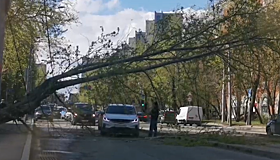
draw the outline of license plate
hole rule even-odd
[[[126,127],[126,125],[124,124],[117,124],[114,126],[119,127]]]
[[[82,122],[88,122],[88,120],[82,120]]]

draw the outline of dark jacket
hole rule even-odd
[[[150,114],[151,116],[151,120],[158,120],[159,115],[159,111],[158,107],[153,107],[153,109],[152,109]]]

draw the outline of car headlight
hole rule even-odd
[[[35,115],[39,115],[40,113],[39,112],[35,112]]]
[[[109,121],[109,119],[108,118],[104,116],[103,119],[105,121]]]
[[[134,122],[138,122],[140,120],[137,118],[132,121]]]
[[[93,114],[92,117],[95,117],[95,114]]]

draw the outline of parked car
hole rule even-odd
[[[275,116],[278,118],[269,121],[266,126],[266,131],[267,135],[269,135],[280,134],[280,115]]]
[[[55,103],[49,103],[48,105],[51,109],[52,112],[57,106],[57,104]]]
[[[139,119],[139,121],[148,122],[150,118],[150,116],[142,112],[138,112],[137,115]]]
[[[170,124],[176,124],[177,122],[176,118],[177,114],[177,112],[173,111],[164,111],[162,114],[164,115],[160,116],[160,120],[159,120],[161,124],[166,123],[167,125]]]
[[[38,119],[42,119],[51,117],[52,114],[51,109],[48,105],[41,105],[41,106],[35,109],[34,117],[34,121],[37,121]]]
[[[101,135],[104,135],[112,133],[117,134],[119,133],[124,134],[131,134],[136,137],[140,136],[139,135],[139,120],[136,112],[136,108],[132,105],[122,104],[109,104],[102,119],[101,123],[98,124],[102,125],[98,127],[100,127]]]
[[[77,123],[88,124],[95,125],[95,113],[93,107],[92,109],[92,105],[85,103],[75,103],[71,111],[72,112],[71,123],[72,125],[76,125]]]

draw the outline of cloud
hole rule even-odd
[[[112,9],[120,7],[120,3],[119,0],[112,0],[106,3],[106,6],[108,9]]]
[[[101,31],[100,26],[103,26],[105,32],[108,33],[114,31],[119,27],[120,29],[120,34],[115,40],[125,40],[129,37],[134,36],[135,30],[142,29],[144,32],[145,28],[145,20],[149,19],[153,19],[155,13],[151,12],[139,11],[131,9],[124,9],[120,11],[113,14],[106,15],[92,14],[88,11],[84,11],[83,13],[79,13],[79,18],[80,24],[74,24],[68,27],[68,32],[66,32],[65,37],[69,40],[75,45],[78,45],[82,53],[86,52],[91,42],[92,41],[96,40],[99,35],[100,37]],[[112,7],[116,2],[118,0],[113,0],[103,5],[109,5],[111,6],[106,8]]]
[[[101,11],[106,10],[111,10],[120,7],[120,1],[118,0],[111,0],[107,2],[104,2],[104,0],[75,0],[75,10],[79,12],[81,14],[95,14]]]

